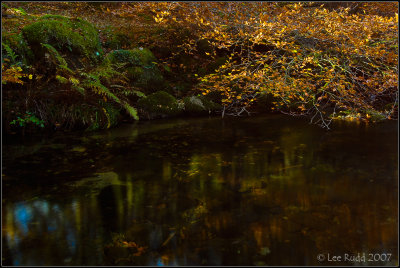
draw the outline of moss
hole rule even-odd
[[[183,99],[185,107],[185,111],[190,114],[208,114],[214,111],[221,109],[221,106],[209,100],[204,96],[193,96],[189,97],[186,97]]]
[[[131,39],[128,35],[117,31],[114,27],[110,26],[108,26],[101,32],[104,37],[103,47],[114,50],[116,50],[128,47],[131,43],[130,39]]]
[[[137,104],[139,108],[141,108],[148,118],[167,117],[173,116],[177,115],[181,113],[183,109],[179,104],[175,97],[164,91],[159,91],[140,99]]]
[[[118,50],[114,51],[108,55],[106,59],[113,63],[124,64],[124,66],[120,69],[126,71],[126,76],[131,82],[133,86],[145,89],[146,93],[150,93],[164,88],[164,80],[162,75],[160,71],[157,66],[156,60],[157,60],[151,51],[145,48],[137,48],[130,50]]]
[[[344,120],[348,121],[361,120],[366,120],[374,122],[379,122],[387,119],[387,115],[385,115],[385,113],[380,112],[376,110],[370,109],[362,109],[361,111],[355,110],[348,110],[340,111],[340,112],[336,114],[332,114],[331,117],[336,120]]]
[[[368,114],[371,121],[376,122],[382,121],[386,119],[387,119],[387,117],[384,113],[374,110],[370,109],[366,109],[365,112],[365,114]]]
[[[100,58],[103,53],[101,48],[97,29],[90,23],[79,18],[73,19],[56,15],[45,15],[36,22],[24,27],[22,31],[24,38],[34,51],[37,56],[41,57],[42,51],[39,44],[43,43],[50,44],[58,50],[64,52],[69,52],[83,56],[92,60],[96,60]]]
[[[145,48],[134,48],[136,49],[128,50],[116,50],[111,52],[107,57],[114,63],[127,63],[133,65],[141,66],[149,68],[151,68],[155,66],[156,59],[152,52],[149,50]]]

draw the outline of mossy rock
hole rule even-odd
[[[182,98],[183,96],[187,96],[190,90],[192,89],[193,85],[194,84],[183,81],[178,81],[180,82],[172,83],[166,83],[166,86],[164,90],[165,91],[177,97],[178,98]]]
[[[130,38],[127,34],[119,32],[116,31],[114,27],[109,26],[104,30],[102,31],[103,35],[104,37],[105,35],[105,40],[103,43],[103,47],[113,50],[117,50],[122,49],[128,47],[131,43]]]
[[[98,31],[91,23],[79,18],[69,18],[57,15],[45,15],[36,22],[26,26],[22,30],[23,36],[35,54],[36,59],[42,58],[44,54],[41,44],[49,44],[55,48],[60,52],[67,55],[66,59],[68,60],[68,55],[78,55],[95,62],[99,61],[102,57],[103,53],[100,43]]]
[[[126,75],[133,85],[133,86],[138,87],[144,89],[146,93],[150,93],[164,88],[164,79],[160,71],[157,66],[157,60],[153,54],[149,49],[143,48],[136,48],[131,50],[116,50],[112,52],[107,56],[106,60],[108,60],[112,63],[124,64],[121,71],[126,71]]]
[[[172,117],[182,113],[183,109],[183,105],[178,102],[175,97],[164,91],[159,91],[140,99],[137,104],[138,106],[147,117],[149,119],[159,118]]]
[[[366,109],[364,112],[364,113],[369,115],[370,116],[370,120],[374,122],[379,122],[387,119],[387,115],[386,117],[385,113],[375,110],[370,109]],[[391,108],[392,106],[393,105],[388,105],[388,108]]]
[[[198,115],[209,114],[216,111],[221,109],[221,105],[215,103],[209,100],[204,96],[192,96],[190,97],[186,97],[183,99],[185,107],[185,111],[189,114],[194,115]]]

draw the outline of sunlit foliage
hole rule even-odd
[[[183,43],[182,47],[189,53],[196,49],[198,40],[207,39],[214,49],[208,56],[212,58],[217,56],[218,51],[225,50],[229,56],[227,62],[212,73],[199,78],[198,88],[205,94],[217,90],[223,97],[222,101],[228,111],[234,114],[241,114],[255,100],[260,93],[267,92],[275,97],[273,109],[292,114],[307,114],[327,128],[331,119],[342,111],[360,114],[362,118],[368,118],[368,111],[381,114],[385,118],[395,117],[398,103],[398,67],[398,52],[397,3],[367,3],[359,8],[360,12],[355,14],[348,8],[327,9],[314,3],[280,3],[209,2],[205,3],[153,3],[154,20],[162,24],[176,24],[189,29],[196,37]],[[378,15],[386,8],[386,16]]]
[[[3,62],[3,83],[10,82],[22,86],[30,72],[27,68],[17,69],[32,59],[32,51],[20,31],[28,25],[37,25],[44,17],[53,19],[57,22],[67,21],[59,16],[66,16],[74,22],[82,22],[79,17],[93,24],[98,30],[101,49],[96,42],[96,50],[101,52],[89,55],[102,60],[102,51],[109,55],[117,50],[132,50],[141,47],[148,48],[158,60],[157,67],[167,76],[170,89],[175,91],[175,97],[191,97],[200,93],[222,105],[220,113],[224,115],[241,115],[250,114],[253,103],[259,103],[260,97],[269,97],[268,109],[294,115],[308,115],[313,121],[328,129],[332,119],[337,118],[374,121],[385,119],[397,119],[398,101],[398,6],[397,2],[112,2],[35,2],[17,3],[9,2],[2,5],[2,10],[8,12],[2,19],[3,53],[7,62]],[[59,69],[57,80],[62,83],[63,76],[74,88],[82,93],[86,89],[81,86],[93,79],[77,74],[73,75]],[[79,30],[74,30],[77,38],[63,39],[60,47],[55,46],[58,52],[64,46],[73,51],[86,51],[78,44],[83,43]],[[87,88],[96,95],[107,95],[101,86],[92,84]],[[133,117],[134,103],[123,101],[125,110]],[[106,83],[110,86],[127,87],[124,83]],[[116,96],[117,90],[103,84]],[[68,68],[72,68],[69,57],[64,57],[68,62]],[[81,73],[89,74],[94,70],[85,70]],[[37,69],[36,78],[43,74]],[[120,73],[124,73],[123,68],[117,68]],[[107,99],[115,99],[109,93]],[[128,91],[139,92],[134,89]]]

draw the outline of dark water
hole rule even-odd
[[[3,265],[292,265],[398,265],[398,180],[397,121],[372,125],[338,122],[331,131],[326,131],[301,119],[276,115],[227,119],[215,118],[163,120],[123,126],[116,129],[93,134],[61,134],[48,139],[18,143],[7,141],[3,149],[3,198],[2,203]],[[358,256],[366,258],[349,260]]]

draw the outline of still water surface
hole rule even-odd
[[[326,131],[301,119],[277,115],[243,118],[211,118],[156,120],[91,134],[59,134],[51,138],[33,141],[17,142],[8,141],[3,150],[3,189],[2,212],[3,265],[253,265],[398,265],[398,181],[397,122],[372,124],[336,122],[331,131]],[[327,253],[338,256],[377,253],[382,261],[391,254],[389,261],[355,262],[328,262]],[[317,258],[320,253],[326,258],[320,262]]]

